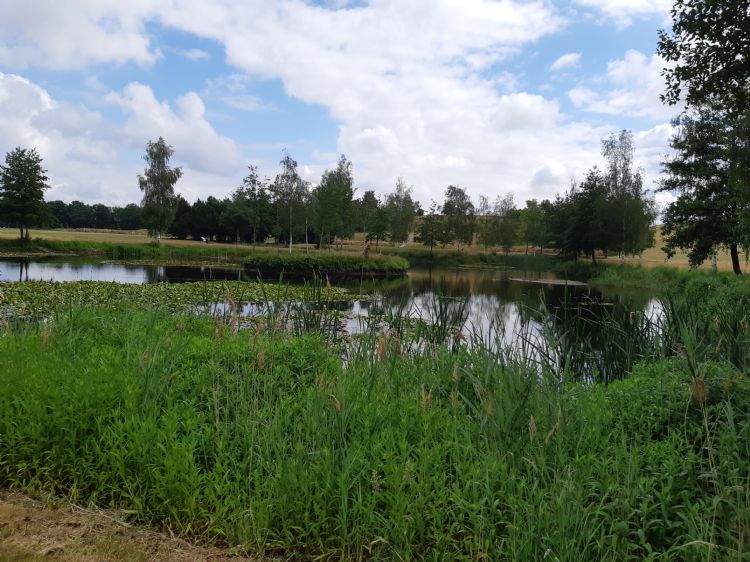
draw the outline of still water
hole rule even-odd
[[[542,307],[551,309],[571,303],[595,311],[616,302],[631,311],[651,316],[658,313],[659,304],[649,292],[604,293],[584,285],[568,285],[551,273],[509,270],[452,268],[426,270],[414,269],[404,278],[356,281],[342,284],[354,293],[372,295],[373,299],[338,303],[348,333],[361,331],[368,317],[389,314],[421,319],[427,322],[449,323],[477,337],[511,341],[524,313]],[[130,283],[179,282],[209,280],[256,280],[258,275],[219,267],[199,267],[113,264],[89,259],[53,258],[42,260],[0,259],[0,281],[79,281],[88,280]],[[263,308],[257,304],[246,304],[241,311],[245,314],[255,314]],[[268,278],[265,282],[276,282],[279,278]]]

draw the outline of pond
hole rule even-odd
[[[486,338],[492,330],[511,332],[523,310],[545,307],[552,309],[569,303],[590,308],[605,306],[615,301],[631,310],[653,315],[658,305],[649,292],[605,293],[579,283],[568,284],[551,273],[513,270],[470,268],[444,268],[440,269],[412,269],[407,276],[393,279],[351,281],[342,285],[354,293],[370,295],[376,298],[338,304],[345,317],[345,328],[349,333],[362,331],[362,320],[372,315],[397,314],[430,322],[449,323]],[[0,281],[111,281],[134,284],[212,280],[257,280],[257,276],[237,269],[207,266],[197,267],[181,265],[131,265],[81,258],[54,258],[45,259],[0,259]],[[258,311],[258,305],[245,305],[243,313],[252,314]],[[277,282],[279,278],[266,278],[263,282]]]

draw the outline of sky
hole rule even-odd
[[[228,196],[241,183],[249,165],[257,165],[263,175],[273,178],[285,150],[298,161],[302,176],[314,186],[343,153],[352,161],[357,195],[369,189],[384,196],[402,176],[424,207],[442,200],[447,185],[463,186],[474,200],[513,194],[518,205],[531,198],[553,198],[595,165],[602,166],[601,139],[625,127],[635,132],[636,164],[643,168],[647,188],[656,188],[671,132],[670,120],[679,110],[661,104],[663,62],[655,53],[658,28],[669,28],[670,0],[318,0],[1,0],[0,5],[0,156],[17,146],[38,149],[49,172],[51,186],[45,198],[122,205],[141,200],[136,176],[143,171],[145,144],[162,136],[174,149],[173,164],[184,168],[176,189],[187,199]],[[668,193],[656,195],[661,204],[671,199]]]

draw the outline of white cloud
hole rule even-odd
[[[217,134],[203,116],[203,106],[199,96],[189,93],[179,99],[174,111],[167,103],[156,101],[150,88],[137,84],[128,85],[122,94],[110,94],[110,99],[117,102],[130,116],[123,126],[106,121],[100,114],[65,102],[54,100],[47,91],[25,78],[16,75],[0,73],[0,155],[18,146],[37,148],[51,177],[51,188],[46,195],[47,199],[98,201],[113,205],[129,203],[140,199],[136,176],[144,167],[139,158],[148,140],[157,138],[161,134],[175,147],[177,164],[185,165],[185,174],[178,184],[178,190],[191,199],[211,195],[224,195],[240,181],[225,174],[241,173],[242,162],[232,141]]]
[[[190,92],[177,99],[175,110],[166,102],[157,101],[151,87],[138,83],[132,83],[126,86],[122,94],[108,93],[107,100],[118,105],[129,117],[122,130],[135,148],[144,147],[147,141],[162,136],[173,146],[179,159],[194,170],[222,175],[233,175],[243,164],[237,147],[233,140],[218,134],[205,117],[205,107],[201,98],[195,92]]]
[[[338,0],[322,6],[305,1],[224,0],[212,3],[189,0],[68,0],[38,0],[45,18],[30,16],[27,1],[5,0],[0,7],[0,64],[16,67],[82,68],[104,62],[150,64],[159,56],[146,30],[148,23],[171,28],[218,42],[239,74],[172,102],[158,100],[149,86],[135,83],[108,97],[128,116],[124,125],[108,126],[133,152],[141,153],[146,141],[162,134],[176,149],[176,158],[195,173],[180,182],[203,197],[243,166],[238,148],[232,140],[218,133],[207,119],[203,98],[248,110],[268,109],[268,104],[251,90],[255,78],[279,79],[288,95],[325,108],[339,126],[336,154],[343,152],[354,162],[358,186],[388,191],[402,174],[423,202],[440,197],[448,183],[467,185],[471,195],[515,192],[519,202],[530,196],[544,197],[566,188],[570,177],[580,175],[599,156],[599,141],[611,128],[573,122],[560,112],[556,99],[519,91],[516,77],[498,66],[540,38],[560,30],[565,23],[547,0],[373,0],[366,5]],[[606,78],[611,90],[601,93],[585,83],[569,93],[580,108],[610,115],[628,114],[663,119],[653,77],[659,63],[631,50],[623,60],[610,63]],[[619,22],[656,13],[641,0],[576,0]],[[314,181],[324,166],[323,153],[317,152],[322,161],[301,165]],[[107,181],[131,183],[139,167],[127,173],[112,172]],[[50,123],[32,124],[25,134],[47,136]],[[575,53],[568,53],[552,65],[576,64]],[[94,139],[105,135],[91,124]],[[69,122],[67,135],[80,135]]]
[[[655,17],[659,18],[664,22],[668,21],[668,17],[674,0],[575,0],[575,4],[587,8],[594,9],[606,18],[614,20],[620,27],[631,25],[634,19],[643,18]]]
[[[3,0],[0,4],[0,64],[10,68],[25,68],[31,66],[58,69],[82,68],[94,63],[110,62],[121,63],[129,61],[147,65],[152,63],[161,55],[158,51],[151,48],[149,38],[144,29],[144,21],[157,13],[158,5],[148,0],[79,0],[75,2],[55,0]]]
[[[186,58],[193,61],[201,61],[208,60],[212,57],[205,51],[197,48],[193,48],[189,49],[180,51],[180,54]]]
[[[625,115],[655,119],[668,119],[679,111],[674,107],[663,105],[659,97],[664,91],[665,85],[661,72],[666,63],[657,55],[647,56],[638,51],[628,50],[622,59],[608,62],[606,75],[599,85],[599,91],[585,85],[580,85],[568,91],[568,96],[575,106],[586,111],[614,115]]]
[[[567,68],[576,67],[580,65],[581,53],[568,53],[563,55],[556,59],[550,67],[550,71],[556,71],[561,70]]]

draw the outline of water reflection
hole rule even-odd
[[[569,333],[572,325],[578,333],[595,341],[601,338],[590,319],[601,318],[605,313],[616,311],[620,317],[635,312],[650,319],[662,313],[658,301],[647,292],[603,293],[590,287],[537,283],[541,280],[556,280],[552,273],[454,268],[450,269],[412,270],[406,277],[382,280],[362,279],[344,285],[354,293],[371,295],[372,299],[324,304],[338,312],[342,330],[347,333],[364,333],[381,327],[384,321],[396,330],[422,329],[427,337],[440,341],[464,337],[492,348],[524,345],[525,339],[532,340],[545,330],[562,334]],[[236,270],[208,267],[130,265],[96,262],[91,259],[56,259],[44,260],[0,260],[0,281],[27,281],[31,280],[72,281],[90,280],[134,283],[178,282],[227,279],[254,280],[256,276]],[[269,304],[243,303],[238,313],[248,316],[276,313]],[[216,313],[227,314],[226,303],[215,303],[207,307]],[[545,326],[538,321],[541,317],[551,318]],[[544,311],[554,311],[554,315],[536,314]]]

